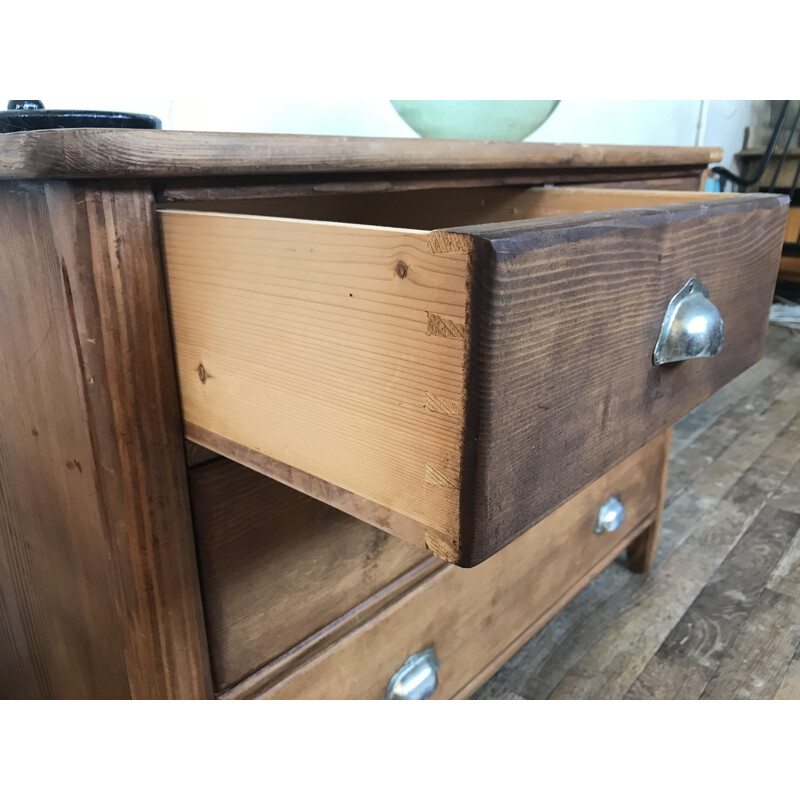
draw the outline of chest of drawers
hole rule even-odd
[[[656,545],[671,424],[760,357],[787,214],[783,198],[765,195],[708,197],[694,191],[715,151],[692,148],[630,148],[134,131],[76,130],[9,134],[0,139],[0,275],[4,314],[2,503],[0,692],[9,697],[321,697],[466,696],[612,559],[627,548],[631,567],[646,570]]]

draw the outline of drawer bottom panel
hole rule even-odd
[[[370,620],[277,683],[257,690],[252,680],[247,691],[232,690],[227,697],[255,696],[266,699],[383,699],[389,680],[410,654],[432,647],[441,661],[438,688],[432,697],[441,699],[467,696],[647,527],[656,523],[669,443],[669,431],[630,456],[498,554],[469,571],[448,565]],[[611,495],[619,495],[626,512],[626,522],[614,532],[594,533],[598,510]]]

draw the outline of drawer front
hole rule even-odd
[[[441,663],[434,699],[463,696],[515,651],[650,522],[656,512],[668,448],[668,435],[662,435],[612,470],[490,560],[469,571],[448,565],[380,614],[279,683],[260,694],[263,698],[382,699],[393,674],[413,654],[432,648]],[[608,498],[617,494],[626,511],[626,522],[616,530],[595,534],[598,513]]]
[[[472,563],[489,556],[562,501],[684,415],[762,356],[780,252],[787,198],[742,196],[693,204],[470,227],[481,266],[473,269],[468,357],[465,458],[472,466],[461,475],[464,506],[460,546],[470,548],[459,557]],[[717,355],[655,366],[654,352],[671,299],[694,277],[704,285],[724,325],[724,343]]]
[[[728,196],[686,203],[686,193],[653,192],[654,208],[623,208],[650,202],[646,191],[540,190],[497,199],[500,208],[463,203],[465,220],[493,219],[508,209],[520,220],[429,232],[215,213],[162,212],[165,258],[186,430],[189,438],[466,567],[482,562],[671,424],[761,357],[786,216],[785,198],[767,195]],[[705,286],[724,323],[724,344],[717,356],[655,366],[653,353],[670,301],[692,277]]]
[[[307,639],[420,563],[431,558],[429,554],[318,501],[224,458],[189,469],[189,480],[204,607],[215,686],[218,692]]]

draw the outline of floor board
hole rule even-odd
[[[653,567],[647,575],[632,574],[621,559],[608,567],[473,695],[473,699],[595,699],[800,698],[800,335],[770,325],[765,358],[675,425],[661,540]]]

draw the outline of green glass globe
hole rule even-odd
[[[541,126],[550,116],[560,101],[551,100],[391,100],[392,105],[404,121],[422,137],[439,138],[519,141],[527,137]]]

